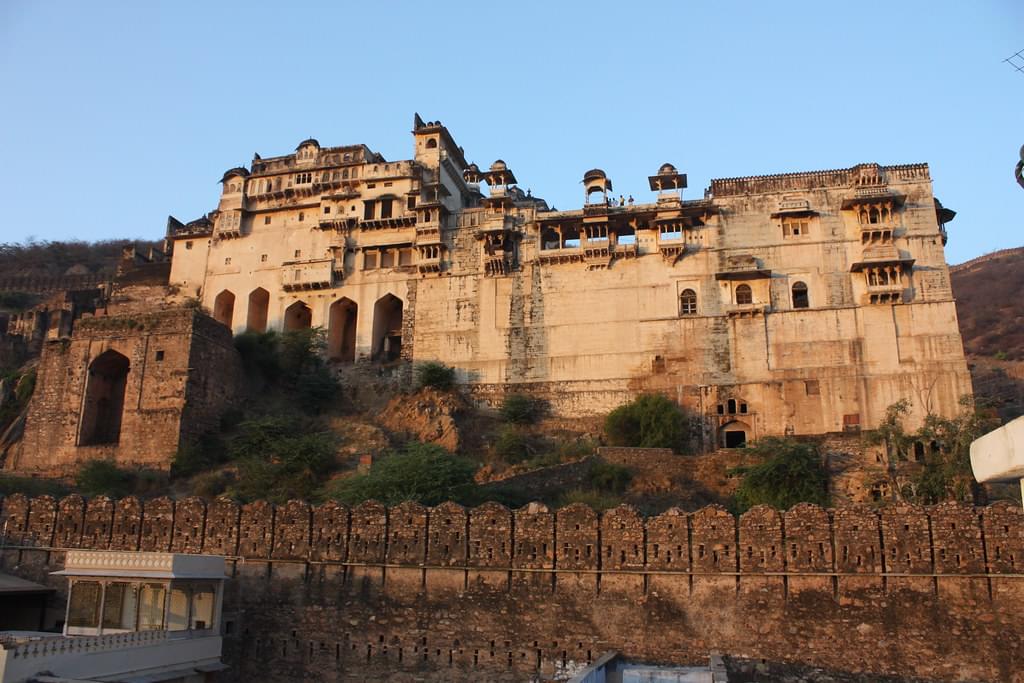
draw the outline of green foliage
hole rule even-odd
[[[352,505],[372,498],[390,506],[408,500],[416,501],[426,505],[436,505],[449,500],[471,503],[475,501],[476,487],[473,477],[475,465],[467,460],[452,455],[437,445],[412,442],[399,451],[388,453],[374,464],[369,473],[337,482],[328,488],[327,496]]]
[[[266,499],[274,502],[284,502],[290,499],[312,499],[321,483],[334,464],[335,446],[333,435],[323,431],[315,431],[315,424],[284,416],[270,416],[247,421],[240,424],[238,431],[227,443],[228,457],[237,464],[238,479],[229,491],[242,500]]]
[[[13,384],[13,392],[0,403],[0,434],[26,409],[34,391],[36,382],[36,368],[31,368],[23,372],[14,372],[5,378]]]
[[[325,333],[320,327],[288,331],[280,335],[272,331],[262,333],[248,332],[235,336],[235,346],[241,356],[247,375],[265,383],[277,384],[293,397],[297,407],[308,413],[319,413],[334,400],[340,389],[334,376],[323,360],[322,353],[326,344]]]
[[[768,438],[758,441],[749,451],[750,455],[761,460],[759,464],[735,468],[729,472],[743,477],[735,497],[736,502],[741,512],[760,504],[766,504],[778,509],[787,509],[800,502],[808,502],[824,506],[828,504],[827,486],[828,476],[815,446],[791,439]]]
[[[507,394],[504,399],[500,408],[500,412],[504,419],[510,423],[524,425],[533,423],[542,416],[545,408],[543,401],[531,396],[523,394]]]
[[[588,475],[588,481],[593,488],[599,491],[620,494],[625,492],[633,476],[629,468],[619,465],[599,460],[595,460],[591,465]]]
[[[660,448],[670,448],[678,452],[684,451],[690,426],[690,420],[678,405],[666,397],[659,394],[643,394],[630,403],[620,406],[607,415],[605,421],[605,432],[611,444],[617,446]]]
[[[132,494],[135,489],[135,476],[132,471],[118,467],[115,463],[109,460],[95,459],[82,464],[75,477],[75,489],[84,496],[97,496],[104,495],[114,498],[124,497]]]
[[[268,381],[275,381],[280,374],[280,363],[278,357],[278,335],[273,331],[261,333],[249,331],[238,335],[234,339],[234,344],[241,357],[246,374],[250,376],[257,376]]]
[[[211,432],[204,435],[194,443],[180,445],[174,456],[171,465],[171,476],[176,478],[192,476],[200,472],[217,466],[225,461],[228,456],[225,445],[217,432]]]
[[[501,457],[506,463],[517,464],[527,460],[534,454],[534,448],[530,445],[530,440],[524,432],[511,425],[506,425],[499,433],[494,445],[495,453]]]
[[[453,387],[455,383],[455,369],[439,362],[430,361],[420,364],[416,368],[416,382],[418,388],[430,387],[442,391],[450,391]]]
[[[976,409],[969,396],[961,397],[959,414],[952,419],[930,414],[926,416],[922,427],[915,436],[918,441],[928,445],[922,471],[914,480],[913,493],[916,503],[931,504],[951,500],[974,502],[978,495],[977,485],[974,480],[970,462],[970,446],[973,441],[998,426],[998,420],[992,418]]]

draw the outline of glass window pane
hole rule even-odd
[[[143,586],[140,592],[138,615],[138,631],[163,629],[165,590],[163,585],[155,584],[148,584]]]
[[[188,617],[189,595],[185,589],[178,587],[172,587],[170,595],[167,617],[167,629],[170,631],[179,631],[188,629]]]
[[[99,582],[85,581],[78,581],[72,585],[68,611],[67,625],[71,627],[98,627],[101,589]]]
[[[191,628],[197,630],[213,628],[214,597],[215,597],[214,589],[210,586],[196,586],[193,592],[191,622]]]
[[[104,629],[111,629],[130,630],[134,629],[136,616],[136,590],[131,584],[118,582],[107,585],[104,603],[102,625]]]

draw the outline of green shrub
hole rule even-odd
[[[430,387],[442,391],[450,391],[453,387],[455,383],[455,369],[439,362],[430,361],[418,365],[416,369],[416,380],[418,388]]]
[[[133,494],[135,487],[135,478],[133,472],[119,467],[113,462],[109,460],[96,459],[88,461],[81,465],[75,477],[75,489],[84,496],[97,496],[104,495],[114,498],[118,498]]]
[[[823,506],[828,504],[827,484],[828,476],[819,453],[814,445],[790,439],[766,438],[757,442],[749,451],[752,456],[762,460],[759,464],[731,469],[729,474],[743,476],[734,498],[741,513],[756,505],[763,504],[784,510],[802,502],[814,503]]]
[[[449,500],[468,502],[475,500],[476,486],[473,477],[475,466],[470,461],[452,455],[437,445],[412,442],[399,451],[387,453],[373,465],[369,473],[332,483],[327,492],[327,496],[353,505],[371,498],[391,506],[407,500],[417,501],[425,505],[436,505]]]
[[[321,414],[334,401],[340,390],[340,386],[328,367],[322,364],[318,364],[299,375],[294,389],[296,401],[299,408],[306,413]]]
[[[534,397],[523,394],[510,394],[505,396],[500,409],[501,414],[505,420],[514,424],[531,424],[541,417],[544,411],[544,405],[542,401]]]
[[[172,478],[189,477],[201,471],[212,468],[226,461],[228,456],[226,447],[219,435],[212,432],[203,435],[194,443],[180,445],[173,458],[170,471]]]
[[[621,494],[625,492],[633,476],[629,468],[619,465],[598,460],[595,460],[591,465],[588,475],[588,481],[593,488],[600,491]]]
[[[605,432],[610,444],[617,446],[660,448],[670,448],[678,452],[685,450],[690,424],[690,420],[676,403],[659,394],[644,394],[627,404],[620,406],[607,415],[605,421]]]
[[[315,432],[269,439],[264,450],[243,456],[237,460],[238,478],[231,490],[239,499],[246,500],[265,499],[277,504],[292,499],[312,500],[333,465],[335,448],[332,435],[322,432]]]
[[[269,381],[277,380],[281,369],[278,354],[278,335],[273,331],[259,333],[250,331],[237,335],[234,339],[234,345],[241,357],[246,374],[250,376],[257,376]]]
[[[530,458],[533,453],[528,437],[520,430],[513,426],[507,424],[499,433],[494,445],[495,453],[501,457],[506,463],[517,464]]]

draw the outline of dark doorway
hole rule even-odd
[[[95,359],[90,366],[80,425],[79,446],[118,443],[120,434],[127,378],[130,367],[128,358],[114,350],[108,350]]]
[[[356,303],[346,298],[342,298],[331,305],[329,314],[328,345],[328,355],[330,359],[345,362],[351,362],[355,360],[356,327],[358,307]]]
[[[402,300],[391,294],[387,294],[376,302],[374,307],[372,359],[384,363],[396,361],[401,357],[403,306]]]
[[[746,444],[746,433],[743,431],[726,431],[724,434],[724,444],[725,448],[743,448]]]

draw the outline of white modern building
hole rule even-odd
[[[209,683],[216,672],[226,668],[221,662],[221,614],[226,567],[224,557],[151,552],[68,551],[64,570],[55,573],[69,578],[69,589],[64,634],[25,632],[0,633],[0,683],[60,683],[72,680],[76,683]]]

